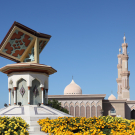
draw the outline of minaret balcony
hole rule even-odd
[[[129,76],[130,75],[130,71],[122,71],[121,74],[121,76]]]
[[[122,57],[122,54],[118,54],[117,57],[120,58]]]
[[[121,60],[128,60],[129,58],[127,54],[125,55],[124,53],[121,58],[123,59]]]
[[[117,83],[121,83],[121,78],[118,78],[116,79]]]
[[[117,64],[117,67],[118,69],[123,67],[122,66],[121,64]]]
[[[128,43],[122,43],[122,49],[124,47],[128,47]]]

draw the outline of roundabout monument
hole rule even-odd
[[[30,126],[29,133],[34,134],[41,134],[39,124],[36,122],[40,119],[46,118],[47,117],[52,119],[56,118],[60,116],[65,116],[70,117],[72,116],[62,112],[48,106],[48,83],[49,75],[50,75],[57,72],[55,69],[50,66],[39,64],[39,56],[42,51],[47,44],[51,37],[50,35],[45,34],[37,32],[17,22],[14,22],[7,34],[3,40],[0,46],[0,56],[13,61],[17,63],[13,64],[7,65],[1,68],[0,67],[0,71],[8,75],[8,79],[9,101],[9,105],[4,108],[0,109],[0,116],[7,116],[11,117],[13,116],[18,117],[22,117]]]

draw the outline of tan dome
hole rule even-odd
[[[109,100],[116,100],[116,97],[112,94],[111,94],[108,99]]]
[[[70,84],[65,87],[64,91],[64,95],[68,95],[77,94],[82,94],[82,90],[80,86],[75,83],[73,79]]]

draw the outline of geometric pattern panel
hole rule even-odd
[[[49,41],[45,41],[41,40],[39,42],[39,54],[40,54],[42,50],[47,43]]]
[[[76,106],[75,109],[75,117],[79,117],[79,106]]]
[[[86,118],[89,118],[90,116],[90,107],[88,105],[86,108]]]
[[[85,117],[85,108],[86,107],[82,106],[80,108],[80,115],[81,117]]]
[[[101,106],[97,106],[97,117],[101,116]]]
[[[74,116],[74,107],[72,105],[70,108],[70,115]]]
[[[22,98],[25,92],[25,88],[24,90],[23,84],[20,90],[20,94],[22,95]]]
[[[33,38],[29,36],[28,35],[23,33],[23,32],[16,30],[8,42],[5,47],[2,51],[3,52],[7,54],[17,58],[20,59],[24,52],[30,44]]]
[[[91,108],[91,117],[92,117],[96,116],[96,108],[97,107],[93,106]]]
[[[27,62],[34,61],[34,46],[24,60],[24,62]]]

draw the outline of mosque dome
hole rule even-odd
[[[78,94],[76,95],[81,94],[82,94],[82,90],[80,86],[75,83],[73,79],[72,79],[71,83],[65,87],[64,91],[64,95],[69,95]]]
[[[116,100],[116,97],[112,94],[111,94],[108,99],[109,100]]]

